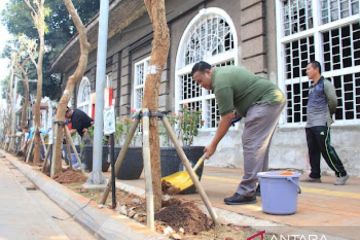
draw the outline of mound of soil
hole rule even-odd
[[[177,231],[182,227],[186,233],[195,234],[203,231],[210,230],[212,222],[193,202],[173,202],[156,213],[155,219],[161,221],[165,223]]]
[[[171,195],[174,195],[182,191],[178,188],[177,188],[170,183],[164,180],[161,183],[162,191],[163,193]]]
[[[157,220],[157,225],[162,226],[169,226],[177,232],[181,232],[181,227],[184,234],[197,234],[203,231],[211,229],[212,222],[195,204],[195,203],[182,200],[176,198],[172,198],[166,201],[162,201],[163,208],[158,211],[155,215],[155,219]],[[145,199],[140,198],[134,195],[125,193],[121,191],[117,192],[118,209],[120,213],[136,220],[136,215],[141,216],[145,216],[139,221],[145,223],[146,217],[146,208]]]
[[[88,178],[81,173],[81,172],[69,169],[68,169],[63,172],[56,174],[53,179],[62,184],[74,183],[79,182],[85,182],[87,179]]]

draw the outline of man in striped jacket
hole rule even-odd
[[[332,115],[336,112],[337,102],[336,93],[334,88],[330,81],[326,80],[321,74],[321,66],[319,62],[314,61],[308,64],[306,71],[308,78],[312,81],[312,85],[309,91],[309,96],[307,106],[307,115],[306,134],[311,170],[309,177],[306,181],[309,182],[321,182],[320,159],[322,155],[329,167],[335,172],[336,178],[335,185],[344,185],[349,177],[340,159],[335,150],[331,145],[330,140],[330,126],[332,122]]]

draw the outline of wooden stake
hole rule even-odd
[[[190,176],[204,203],[207,209],[215,224],[216,225],[218,224],[217,220],[217,216],[213,210],[212,207],[211,203],[202,186],[201,185],[195,172],[192,168],[191,164],[185,154],[185,153],[182,148],[178,142],[177,136],[172,128],[170,123],[166,116],[163,116],[162,121],[170,137],[182,162]]]
[[[72,164],[72,158],[71,154],[70,145],[68,141],[66,141],[66,150],[67,156],[69,163],[70,169],[73,169]]]
[[[57,137],[58,129],[62,127],[57,123],[54,123],[53,126],[53,147],[51,160],[50,171],[50,176],[52,177],[57,173],[56,170],[57,166],[57,162],[55,161],[57,152],[56,151],[57,147],[59,151],[58,153],[61,155],[61,151],[62,143],[63,139],[59,139],[58,135]],[[61,143],[60,144],[58,147],[57,142]],[[62,165],[62,161],[58,162]],[[63,135],[61,135],[61,138],[63,138]],[[60,130],[59,131],[60,133]]]
[[[47,155],[47,150],[45,149],[47,149],[45,144],[43,136],[42,137],[40,133],[40,137],[42,145],[44,150],[45,156]]]
[[[119,172],[123,161],[127,152],[129,146],[133,138],[138,125],[140,121],[138,117],[137,117],[130,130],[118,156],[115,165],[115,176],[117,176]],[[109,181],[105,189],[101,199],[100,204],[105,204],[111,188],[111,181]]]
[[[145,178],[146,203],[147,219],[147,225],[151,230],[155,230],[154,217],[154,195],[152,183],[151,164],[150,146],[149,121],[149,114],[150,114],[148,109],[144,109],[143,112],[143,118],[142,116],[143,124],[143,155]]]
[[[72,138],[69,130],[67,126],[65,124],[64,128],[66,139],[67,142],[71,144],[70,145],[72,148],[78,163],[82,172],[85,173],[84,169],[83,169],[81,161],[76,149],[76,148],[72,140]]]
[[[116,188],[115,163],[115,159],[114,154],[115,156],[114,149],[114,133],[110,134],[110,149],[111,173],[111,181],[112,199],[112,209],[115,209],[116,207]]]
[[[49,144],[47,150],[43,164],[42,168],[42,172],[45,172],[47,164],[48,159],[50,154],[50,150],[52,146],[52,144]]]
[[[33,135],[30,141],[30,145],[29,148],[27,152],[26,163],[30,162],[29,161],[30,155],[31,155],[34,142],[34,135]]]

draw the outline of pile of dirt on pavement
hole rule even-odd
[[[171,195],[174,195],[182,191],[178,188],[177,188],[170,183],[166,181],[163,180],[161,183],[162,191],[163,193]]]
[[[161,221],[165,223],[174,229],[174,230],[179,231],[180,228],[184,229],[185,233],[196,234],[200,232],[205,231],[210,229],[212,224],[211,220],[192,202],[173,201],[156,213],[155,218],[156,220]]]
[[[182,232],[186,234],[196,234],[211,229],[212,221],[197,207],[195,203],[175,198],[170,198],[169,200],[161,202],[163,207],[154,216],[157,221],[156,225],[161,226],[169,226],[177,232]],[[134,195],[118,191],[117,194],[117,201],[119,202],[118,209],[120,213],[145,224],[146,216],[146,207],[145,200]]]
[[[171,239],[194,240],[244,240],[253,235],[256,231],[250,228],[220,224],[215,228],[214,228],[210,219],[198,209],[195,203],[177,198],[171,198],[161,203],[163,207],[156,215],[155,227],[158,232],[167,236]],[[146,224],[146,204],[144,198],[122,191],[116,191],[116,197],[117,205],[116,212],[126,216],[142,224]],[[98,192],[90,191],[86,189],[82,189],[80,184],[78,183],[69,186],[77,192],[88,198],[99,199],[102,193]],[[111,204],[111,193],[107,200],[106,206]]]
[[[84,176],[82,172],[69,169],[55,175],[53,179],[58,182],[62,184],[65,184],[79,182],[85,182],[87,178],[88,177]]]

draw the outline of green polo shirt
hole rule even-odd
[[[285,101],[285,97],[278,87],[269,80],[266,79],[254,74],[242,67],[236,66],[226,66],[224,67],[219,67],[213,68],[212,77],[212,89],[214,92],[218,104],[220,115],[224,115],[235,110],[240,115],[244,117],[246,116],[247,111],[251,105],[258,103],[278,104]]]

